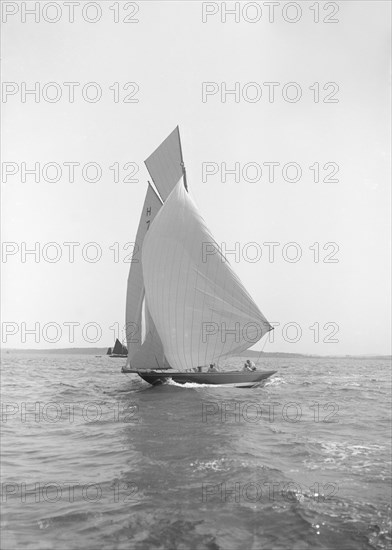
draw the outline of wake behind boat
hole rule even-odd
[[[127,363],[122,372],[135,373],[152,385],[172,380],[180,384],[191,383],[251,387],[263,381],[277,371],[203,371],[206,367],[233,356],[237,356],[254,345],[273,328],[261,312],[230,266],[206,225],[189,194],[178,126],[145,162],[156,189],[149,184],[135,241],[135,251],[141,252],[141,258],[131,263],[128,280],[126,310],[126,326],[128,353]]]

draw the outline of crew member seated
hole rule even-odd
[[[217,368],[216,369],[216,365],[217,364],[213,363],[209,365],[209,368],[207,372],[219,372]]]
[[[256,370],[256,366],[254,362],[248,359],[245,363],[243,369],[243,371],[254,371]]]

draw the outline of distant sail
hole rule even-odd
[[[141,257],[142,244],[146,233],[150,225],[154,219],[162,204],[160,199],[154,190],[149,184],[136,236],[134,254],[135,252],[135,261],[131,262],[128,280],[126,306],[126,331],[128,351],[128,359],[127,363],[129,364],[133,357],[140,349],[142,345],[142,312],[144,296],[144,288]]]
[[[165,201],[175,186],[183,175],[183,162],[180,139],[179,129],[177,125],[175,129],[150,156],[146,159],[145,164],[158,191],[163,201]]]
[[[119,355],[126,355],[128,352],[127,348],[117,339],[116,338],[115,344],[112,351],[112,354]]]
[[[181,179],[166,200],[144,240],[142,254],[143,276],[148,307],[163,344],[164,353],[171,367],[177,370],[184,370],[211,363],[225,355],[239,353],[251,347],[272,328],[228,264],[185,188]]]
[[[107,351],[106,355],[111,355],[112,353],[112,349],[110,346]]]

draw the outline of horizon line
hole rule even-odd
[[[392,358],[392,353],[387,354],[383,353],[377,353],[355,354],[351,353],[347,354],[331,354],[321,355],[312,353],[283,351],[269,351],[249,350],[249,352],[269,355],[283,354],[286,355],[294,355],[308,357],[321,357],[319,358],[328,357],[375,357]],[[73,350],[100,350],[105,351],[108,347],[83,347],[75,346],[77,347],[57,348],[6,348],[0,347],[0,352],[11,352],[9,351],[18,352],[53,352],[60,351],[65,352]],[[237,355],[233,354],[233,357],[241,357],[247,354],[244,352]],[[106,356],[106,353],[102,354]]]

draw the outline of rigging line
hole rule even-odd
[[[188,192],[188,188],[187,181],[185,165],[183,155],[181,140],[180,132],[179,130],[179,126],[177,125],[176,129],[177,129],[179,145],[180,150],[181,160],[180,164],[182,168],[183,176],[184,186],[187,192]]]
[[[266,345],[267,339],[265,339],[263,343],[262,348],[259,353],[259,355],[256,361],[257,364],[260,361],[261,355],[263,352]],[[271,331],[269,331],[264,335],[269,334],[267,333]],[[273,331],[273,328],[272,329]]]

